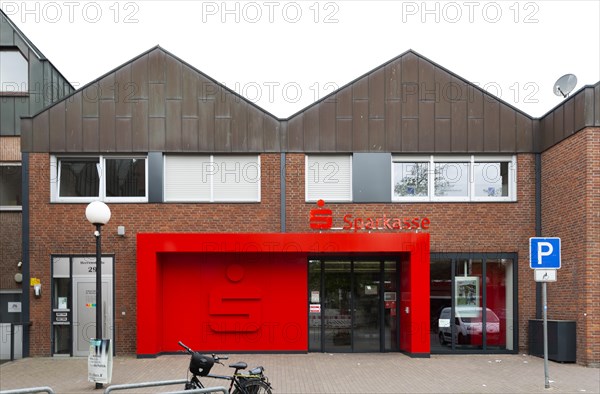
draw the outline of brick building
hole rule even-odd
[[[401,351],[417,357],[437,353],[503,353],[527,350],[529,320],[540,316],[540,293],[529,265],[529,237],[559,235],[562,239],[562,267],[549,289],[549,318],[576,321],[577,362],[597,366],[600,358],[598,207],[600,139],[600,84],[583,87],[539,120],[531,117],[413,51],[402,54],[285,120],[276,118],[158,46],[124,64],[21,123],[24,192],[23,205],[24,282],[39,278],[43,290],[39,297],[27,291],[23,304],[31,324],[26,340],[31,355],[86,355],[89,338],[95,335],[94,233],[84,214],[88,202],[100,199],[109,205],[113,217],[103,229],[103,289],[104,336],[114,339],[116,354],[134,353],[142,357],[177,351],[178,339],[204,351]]]
[[[20,117],[33,115],[52,103],[71,93],[75,90],[53,65],[13,23],[0,9],[0,273],[0,330],[2,334],[2,359],[9,357],[9,340],[10,324],[14,324],[19,336],[23,320],[18,307],[14,310],[8,306],[15,306],[21,302],[22,260],[22,187],[21,176]]]

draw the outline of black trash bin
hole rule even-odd
[[[576,322],[568,320],[547,320],[548,332],[548,359],[553,361],[562,362],[576,362]],[[543,319],[529,319],[529,355],[544,357],[543,334]]]

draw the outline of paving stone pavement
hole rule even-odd
[[[549,363],[550,389],[544,389],[543,359],[526,355],[433,355],[429,358],[417,359],[395,353],[341,354],[310,353],[306,354],[252,354],[230,355],[229,362],[246,361],[250,366],[263,365],[276,393],[525,393],[600,393],[600,369],[571,364]],[[87,358],[28,358],[0,364],[0,391],[19,388],[49,386],[57,393],[103,393],[94,389],[94,384],[87,382]],[[183,355],[162,355],[154,359],[138,359],[134,357],[120,356],[114,358],[112,384],[119,384],[163,380],[186,379],[189,356]],[[115,393],[156,393],[182,390],[181,386],[163,386],[165,387],[120,391]],[[211,372],[217,374],[228,374],[231,369],[216,364]],[[218,386],[228,382],[204,378],[205,386]]]

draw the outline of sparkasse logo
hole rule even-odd
[[[322,207],[326,204],[324,200],[320,199],[317,202],[318,209],[314,209],[310,210],[310,229],[331,229],[333,220],[332,217],[332,213],[331,209],[326,209]]]

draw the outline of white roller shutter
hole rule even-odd
[[[316,201],[320,199],[327,201],[352,201],[352,155],[306,155],[306,201]]]

